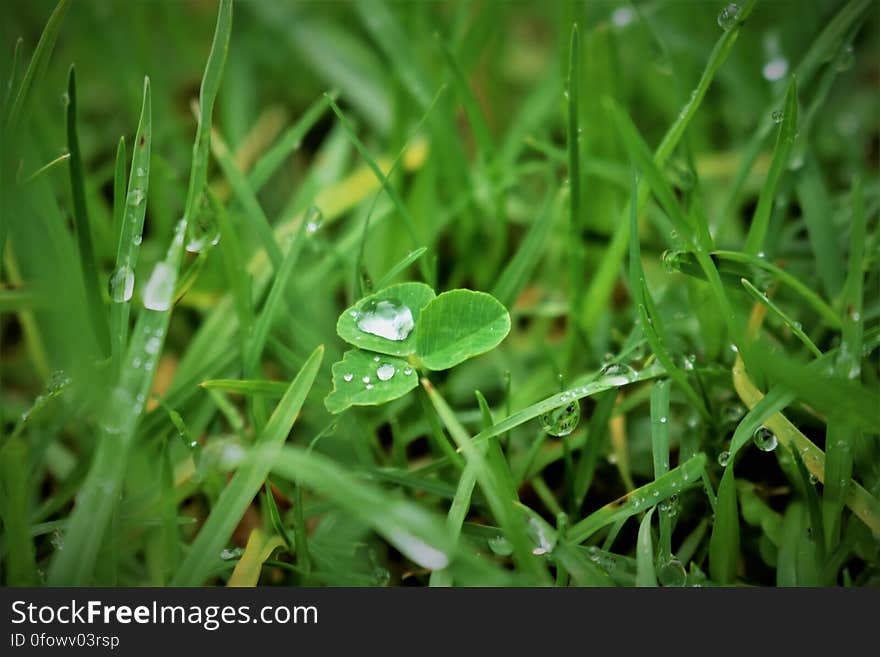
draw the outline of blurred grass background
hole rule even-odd
[[[621,260],[596,304],[572,310],[568,291],[592,286],[630,197],[630,162],[602,99],[615,98],[653,148],[680,114],[722,33],[718,2],[272,2],[238,1],[212,128],[246,172],[329,90],[373,156],[406,155],[390,180],[403,198],[425,244],[411,243],[393,206],[379,189],[336,117],[326,108],[258,192],[259,206],[276,228],[316,207],[325,219],[298,261],[261,365],[263,377],[290,381],[319,343],[327,355],[289,441],[304,446],[320,434],[319,451],[398,496],[443,513],[460,472],[426,473],[441,493],[405,474],[438,454],[429,439],[437,421],[415,396],[331,418],[320,401],[330,388],[329,368],[344,350],[333,329],[339,312],[358,298],[358,281],[381,276],[419,245],[437,291],[458,287],[497,291],[503,272],[537,221],[547,226],[523,281],[507,289],[515,329],[500,349],[431,379],[474,431],[481,425],[473,390],[483,391],[499,418],[557,392],[560,373],[568,384],[612,361],[643,363],[648,356]],[[847,275],[854,177],[862,179],[866,224],[862,321],[867,335],[860,378],[877,402],[878,226],[880,135],[877,3],[778,0],[756,4],[664,172],[683,204],[706,220],[718,250],[740,250],[771,164],[776,128],[770,114],[779,109],[791,76],[835,16],[850,10],[856,17],[799,84],[799,131],[778,188],[763,253],[835,307]],[[152,109],[151,166],[143,242],[135,276],[136,301],[155,263],[161,261],[185,203],[195,125],[193,110],[217,18],[217,2],[160,0],[120,3],[83,0],[70,6],[45,75],[35,88],[13,174],[21,179],[68,150],[64,97],[70,63],[76,63],[78,130],[95,254],[103,287],[113,269],[117,245],[113,214],[115,160],[119,137],[125,135],[129,156],[141,108],[144,75],[150,78]],[[63,543],[64,522],[97,443],[95,406],[106,393],[106,373],[86,356],[95,352],[71,232],[55,233],[44,225],[70,225],[73,201],[63,162],[21,196],[9,196],[4,286],[43,294],[36,314],[23,313],[27,300],[12,296],[2,313],[2,408],[5,432],[9,434],[57,369],[79,384],[25,427],[27,484],[23,484],[40,572]],[[246,376],[221,354],[238,348],[229,336],[196,354],[191,345],[212,309],[230,292],[222,241],[200,261],[197,276],[174,310],[152,392],[167,405],[150,400],[138,430],[140,443],[113,526],[126,543],[104,545],[120,559],[109,582],[166,584],[223,485],[222,468],[189,488],[178,483],[189,454],[170,410],[202,446],[252,439],[253,409],[238,397],[210,393],[179,377],[178,366],[202,379]],[[708,454],[707,486],[717,488],[722,471],[715,463],[745,411],[729,380],[735,354],[704,284],[663,268],[662,253],[682,246],[660,206],[649,204],[639,220],[645,274],[678,358],[692,358],[710,418],[698,418],[690,400],[673,388],[670,430],[674,454]],[[317,574],[289,569],[282,556],[263,571],[263,583],[421,584],[429,578],[322,495],[306,494],[307,520],[300,517],[291,483],[274,481],[284,527],[306,521]],[[809,526],[808,514],[784,515],[807,493],[772,456],[751,449],[737,466],[743,517],[737,571],[740,582],[763,585],[793,582],[779,575],[783,515],[795,529]],[[584,399],[580,437],[604,436],[589,494],[570,523],[654,477],[648,385],[621,392],[614,420],[589,425],[595,403]],[[534,423],[516,427],[504,445],[523,500],[554,524],[566,492],[562,443],[543,439]],[[574,234],[568,229],[567,81],[572,24],[580,25],[579,98],[581,211]],[[32,52],[54,2],[13,0],[0,6],[3,80],[9,80],[16,40],[23,36],[22,61]],[[680,496],[674,544],[705,572],[712,508],[699,490]],[[209,183],[230,212],[246,260],[263,246],[215,152],[209,167]],[[878,583],[877,540],[857,532],[833,573],[832,583]],[[839,335],[796,295],[777,299],[824,352],[839,347]],[[880,473],[876,430],[859,432],[854,473],[877,496]],[[249,507],[226,549],[243,548],[253,527],[269,527],[270,503],[261,496]],[[825,443],[825,416],[802,399],[791,406],[792,421],[817,444]],[[611,553],[633,560],[637,539],[635,522],[623,526]],[[774,323],[770,340],[798,357],[806,353],[785,324]],[[565,258],[573,234],[583,250],[581,277],[572,283]],[[469,519],[472,526],[494,522],[479,497]],[[355,271],[361,230],[372,211],[361,271]],[[756,143],[757,157],[743,180],[737,180],[743,158]],[[466,569],[456,583],[495,582]],[[222,560],[214,573],[225,579],[235,561]],[[743,295],[737,307],[744,319],[748,306]],[[153,495],[171,506],[145,504]],[[151,470],[155,457],[168,467]]]

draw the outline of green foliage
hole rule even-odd
[[[880,179],[876,160],[878,8],[871,0],[743,2],[732,20],[717,20],[722,5],[689,0],[581,2],[180,2],[120,3],[10,0],[0,5],[0,276],[0,580],[8,585],[542,586],[877,586],[880,581],[880,447],[877,418],[880,395]]]

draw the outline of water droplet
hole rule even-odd
[[[378,362],[380,361],[380,357],[379,356],[375,356],[373,359],[374,362]]]
[[[612,12],[611,20],[614,26],[621,28],[625,27],[631,23],[634,17],[633,10],[629,7],[619,7]]]
[[[390,380],[396,373],[396,368],[392,365],[388,363],[384,363],[376,370],[376,375],[379,380],[384,381]]]
[[[837,61],[836,66],[837,71],[845,71],[851,68],[854,62],[855,57],[854,54],[854,49],[852,45],[848,45],[840,55]]]
[[[367,384],[366,386],[366,390],[372,390],[374,387],[374,385],[372,384]]]
[[[70,97],[68,93],[64,92],[61,96],[61,102],[62,106],[67,107],[70,103]]]
[[[391,340],[398,341],[405,340],[414,327],[414,321],[410,309],[397,300],[391,298],[382,300],[370,300],[361,308],[356,319],[358,329],[364,332]]]
[[[242,556],[243,552],[242,548],[236,548],[232,549],[225,549],[221,551],[220,556],[221,560],[231,560],[239,558]]]
[[[412,374],[413,372],[412,368],[411,368],[408,367],[403,370],[404,375],[408,376]]]
[[[513,551],[513,547],[509,540],[502,535],[496,535],[488,540],[488,545],[493,553],[499,556],[509,556]]]
[[[127,200],[128,205],[135,206],[139,205],[143,201],[145,196],[143,190],[136,188],[128,193]]]
[[[769,429],[767,427],[761,426],[753,433],[753,443],[761,450],[767,452],[775,450],[778,444],[778,440],[775,434]]]
[[[809,473],[809,479],[810,483],[815,485],[818,481],[819,481],[818,476],[813,473]]]
[[[153,355],[157,354],[161,346],[161,339],[156,337],[150,337],[147,341],[145,345],[145,350],[147,354]]]
[[[655,498],[659,497],[659,491],[657,490],[656,489],[653,493],[653,497],[655,497]]]
[[[135,356],[132,360],[132,367],[136,369],[140,367],[141,365],[141,360],[139,357]]]
[[[730,3],[723,8],[719,13],[717,17],[717,23],[723,30],[727,31],[735,26],[739,17],[740,11],[740,7],[734,3]]]
[[[733,403],[725,406],[722,410],[722,418],[725,423],[737,423],[742,418],[745,413],[745,409],[741,404]]]
[[[527,528],[527,532],[536,545],[531,552],[535,555],[543,555],[552,552],[555,546],[555,542],[551,543],[545,533],[543,525],[533,518],[529,518]]]
[[[663,424],[666,424],[668,420],[669,419],[665,416],[663,416],[659,418],[659,422]]]
[[[143,291],[143,304],[146,309],[157,311],[164,311],[170,308],[173,297],[176,273],[168,263],[164,262],[158,262],[155,266],[151,275]]]
[[[661,261],[664,269],[667,273],[676,273],[681,271],[681,263],[683,256],[681,251],[675,250],[664,250],[664,251],[661,257]]]
[[[769,81],[775,81],[779,80],[785,76],[788,70],[788,61],[783,57],[777,56],[766,62],[762,69],[762,74],[765,79]]]
[[[634,369],[628,365],[621,363],[611,363],[602,367],[599,375],[613,377],[623,377],[627,378],[636,376],[636,373]]]
[[[50,374],[46,386],[46,390],[48,394],[53,395],[58,393],[72,382],[72,379],[62,370],[56,370]]]
[[[728,464],[730,459],[730,452],[726,450],[721,452],[718,456],[718,464],[725,468]]]
[[[146,173],[143,167],[137,167],[136,171],[136,175],[140,177],[143,177]]]
[[[307,234],[312,235],[318,231],[323,224],[324,217],[320,209],[316,206],[311,206],[305,218],[306,224],[305,229]]]
[[[109,290],[111,300],[115,303],[122,303],[130,300],[132,296],[134,283],[134,274],[131,268],[125,264],[113,270],[109,279]]]
[[[570,435],[578,425],[580,418],[580,406],[578,400],[572,400],[564,404],[541,415],[539,419],[543,430],[549,434],[560,437]]]
[[[774,123],[778,124],[782,122],[784,117],[784,114],[782,110],[774,110],[771,115],[771,117]]]
[[[343,375],[344,382],[345,381],[350,383],[353,379],[353,374],[351,373],[347,373]]]
[[[657,574],[658,581],[662,586],[669,587],[680,587],[685,586],[687,579],[687,574],[685,569],[681,562],[676,559],[672,559],[658,567]]]
[[[185,248],[188,253],[200,253],[215,245],[220,241],[221,235],[214,211],[204,196],[195,215],[189,222],[187,228],[187,242]]]
[[[364,384],[369,383],[371,380],[372,379],[368,376],[365,376],[361,379]]]
[[[54,529],[51,534],[50,542],[54,549],[59,551],[64,549],[64,537],[62,533],[59,529]]]

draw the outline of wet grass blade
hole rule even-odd
[[[228,51],[232,27],[233,7],[233,0],[220,0],[217,22],[205,70],[201,82],[198,107],[198,119],[188,186],[184,210],[184,222],[188,226],[198,212],[207,184],[207,174],[209,159],[213,110],[219,87]]]
[[[375,283],[375,290],[381,290],[388,286],[392,281],[410,265],[421,257],[427,251],[427,247],[420,247],[410,253],[397,263],[380,279]]]
[[[82,586],[93,582],[95,563],[111,518],[118,504],[123,481],[136,430],[155,376],[157,360],[165,340],[172,307],[171,298],[183,250],[184,224],[182,219],[178,224],[164,261],[157,263],[151,278],[156,280],[157,304],[152,308],[145,307],[139,317],[116,385],[106,400],[100,415],[101,433],[95,456],[70,518],[65,539],[65,549],[56,553],[49,567],[48,582],[52,585]]]
[[[219,555],[246,509],[264,483],[272,467],[272,460],[280,451],[313,384],[323,358],[324,347],[320,346],[312,353],[290,385],[255,442],[255,447],[264,458],[244,462],[224,489],[171,582],[176,586],[196,586],[204,584],[213,566],[219,559]]]
[[[510,479],[509,473],[502,473],[499,468],[507,463],[490,462],[464,429],[449,406],[427,379],[423,379],[422,384],[430,400],[453,439],[463,453],[468,464],[473,464],[476,478],[504,534],[513,546],[514,558],[518,565],[533,576],[537,582],[545,581],[548,577],[546,571],[534,557],[531,550],[531,545],[520,517],[514,514],[514,503],[519,502],[516,498],[510,499],[503,482]]]
[[[118,375],[121,370],[121,360],[125,352],[128,341],[131,289],[134,285],[134,278],[142,239],[150,175],[152,132],[151,96],[149,78],[145,78],[140,118],[135,136],[131,167],[126,192],[124,171],[125,161],[124,141],[122,139],[117,150],[116,169],[114,184],[114,217],[118,219],[118,241],[115,267],[110,279],[110,322],[111,346],[114,368]]]
[[[767,294],[760,291],[751,283],[747,279],[743,278],[741,283],[748,293],[757,301],[773,311],[792,332],[817,358],[821,358],[822,353],[803,330],[801,325],[788,316],[775,302],[771,300]]]
[[[756,255],[762,250],[770,222],[770,215],[778,184],[783,170],[787,167],[789,155],[797,127],[797,110],[798,106],[796,78],[792,77],[785,99],[782,122],[779,131],[774,151],[771,167],[761,191],[756,209],[749,225],[749,230],[743,250],[750,255]]]
[[[714,522],[710,539],[709,552],[709,562],[711,578],[720,585],[729,585],[734,583],[739,555],[739,518],[736,491],[736,482],[733,472],[733,460],[732,456],[724,471],[718,490],[715,507]]]
[[[668,379],[655,382],[652,386],[650,407],[652,451],[655,479],[667,473],[670,466],[669,411],[670,389]],[[659,505],[660,547],[660,554],[661,562],[665,563],[672,556],[671,541],[673,513],[671,504]]]
[[[651,521],[654,509],[653,506],[645,515],[642,520],[639,527],[636,550],[637,573],[636,574],[636,586],[641,587],[654,587],[658,586],[654,563],[654,553],[651,532]]]
[[[125,207],[125,196],[128,183],[125,170],[125,166],[127,162],[127,154],[124,136],[121,136],[117,145],[114,173],[113,194],[113,214],[114,234],[118,244],[119,236],[123,226]]]
[[[630,211],[629,274],[630,289],[637,305],[642,329],[653,351],[670,376],[679,386],[697,410],[704,418],[709,419],[710,415],[702,398],[690,384],[684,372],[675,361],[667,346],[668,341],[662,320],[655,306],[647,286],[642,265],[637,213],[637,181],[633,171],[631,188]]]
[[[690,98],[667,131],[654,153],[653,160],[658,167],[662,167],[677,147],[684,133],[702,102],[718,70],[728,57],[738,37],[743,24],[754,8],[757,0],[750,0],[739,12],[742,22],[725,31],[714,46],[700,79]],[[581,324],[585,331],[590,331],[601,318],[607,307],[607,302],[626,254],[630,231],[630,225],[626,219],[631,209],[627,207],[621,212],[621,217],[589,287],[585,292],[582,308]],[[640,186],[638,198],[638,211],[643,210],[648,198],[648,186]]]
[[[110,336],[105,308],[100,293],[101,288],[98,275],[98,267],[92,240],[92,229],[86,202],[85,177],[76,124],[77,97],[75,68],[71,65],[68,80],[66,121],[67,123],[67,141],[70,154],[70,181],[74,210],[74,230],[77,240],[80,263],[91,322],[101,354],[105,357],[110,354]]]
[[[206,380],[199,384],[202,387],[229,393],[247,395],[258,395],[281,396],[286,392],[288,385],[282,382],[255,380],[216,379],[212,380]]]
[[[799,451],[809,472],[816,476],[819,481],[825,482],[825,454],[781,413],[776,413],[763,422],[776,436],[780,445]],[[866,490],[853,480],[845,484],[846,504],[871,530],[875,536],[880,536],[880,503]],[[734,386],[740,398],[748,409],[752,409],[766,396],[758,390],[747,374],[741,360],[737,359],[734,368]]]
[[[571,527],[566,534],[569,539],[576,543],[582,543],[603,527],[634,515],[654,505],[662,502],[690,487],[700,483],[700,477],[706,465],[706,455],[700,453],[657,479],[634,490],[622,497],[602,507]]]

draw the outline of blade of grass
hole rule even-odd
[[[520,567],[531,574],[537,582],[545,582],[548,578],[546,571],[534,557],[531,550],[531,543],[525,531],[525,527],[520,518],[513,513],[514,509],[513,504],[517,502],[516,498],[511,499],[505,494],[503,481],[511,479],[510,474],[501,472],[499,466],[505,465],[494,462],[490,463],[462,426],[449,406],[427,379],[422,379],[422,385],[435,409],[469,464],[473,463],[476,473],[476,477],[504,534],[512,544],[514,559]]]
[[[239,202],[243,207],[245,217],[268,255],[273,267],[277,271],[281,268],[284,258],[276,239],[269,219],[264,212],[254,191],[243,172],[239,168],[225,143],[217,132],[212,132],[210,143],[211,150]]]
[[[127,191],[124,191],[125,179],[124,169],[125,161],[124,142],[122,138],[117,149],[116,170],[114,185],[114,216],[118,222],[118,240],[115,269],[111,277],[111,285],[123,286],[123,291],[111,289],[110,323],[111,349],[115,372],[119,375],[128,340],[130,305],[130,292],[128,288],[128,276],[132,278],[132,286],[142,239],[149,183],[152,140],[151,97],[149,78],[145,78],[141,111],[135,139]]]
[[[328,108],[331,97],[335,101],[336,93],[328,95],[323,95],[310,105],[298,120],[281,135],[270,149],[266,151],[253,167],[247,178],[248,185],[255,193],[259,192],[277,170],[292,153],[299,149],[303,139],[321,118]]]
[[[801,325],[788,316],[776,303],[772,301],[766,293],[762,292],[746,279],[742,278],[741,283],[748,293],[757,301],[763,304],[773,311],[792,332],[817,358],[821,358],[822,353],[803,330]]]
[[[636,514],[675,495],[692,486],[700,484],[700,476],[706,465],[706,454],[699,453],[687,461],[655,480],[638,488],[597,510],[571,527],[567,533],[568,538],[573,542],[579,544],[587,540],[597,531],[608,525]]]
[[[651,520],[654,510],[653,506],[645,515],[640,524],[638,534],[636,552],[637,571],[636,574],[636,587],[654,587],[658,586],[654,563],[654,553],[652,544],[651,529]]]
[[[319,346],[312,353],[290,385],[255,442],[255,446],[263,458],[244,462],[224,489],[199,532],[172,580],[173,586],[195,586],[202,585],[235,527],[265,481],[272,467],[272,457],[278,455],[288,435],[313,384],[323,358],[324,346]]]
[[[636,302],[643,331],[653,351],[670,376],[679,386],[697,410],[704,418],[709,419],[710,415],[703,400],[690,384],[684,372],[677,364],[666,346],[668,340],[662,321],[647,287],[641,260],[640,241],[637,214],[637,182],[635,171],[633,171],[631,188],[630,211],[629,272],[630,291]]]
[[[228,393],[248,395],[257,395],[282,396],[286,392],[288,385],[282,382],[258,380],[215,379],[201,382],[199,385],[207,389],[213,389]]]
[[[736,492],[736,482],[733,470],[734,459],[731,457],[724,471],[718,490],[714,512],[714,522],[710,538],[709,555],[710,574],[713,580],[722,585],[732,585],[736,576],[736,569],[739,556],[739,519]]]
[[[783,170],[787,167],[789,154],[794,138],[797,127],[797,111],[798,103],[796,78],[792,76],[785,98],[782,123],[779,129],[771,166],[759,196],[758,204],[752,217],[743,251],[751,255],[756,255],[762,250],[769,226],[771,210],[776,194],[777,186]]]
[[[580,50],[580,39],[577,22],[571,28],[569,52],[569,64],[567,86],[568,113],[567,127],[569,197],[569,218],[567,251],[569,316],[573,318],[577,315],[582,294],[580,285],[583,269],[583,246],[581,236],[582,223],[581,210],[581,185],[580,158],[581,130],[579,126]],[[572,321],[570,325],[570,332],[567,344],[570,354],[576,343],[576,323]]]
[[[301,448],[288,446],[277,452],[264,454],[259,451],[254,455],[255,462],[265,461],[277,475],[315,491],[371,527],[410,559],[421,566],[435,570],[445,568],[455,556],[454,546],[440,517],[421,506],[390,495],[380,487],[352,478],[347,470],[326,457]]]
[[[76,125],[76,115],[77,101],[75,68],[71,66],[69,70],[66,120],[68,149],[70,153],[70,183],[74,209],[74,230],[77,240],[80,264],[91,322],[100,352],[104,358],[110,354],[110,336],[106,313],[101,297],[97,263],[92,240],[92,230],[86,202],[85,178]]]
[[[718,70],[729,55],[738,37],[743,24],[754,8],[757,0],[750,0],[739,12],[741,21],[723,34],[715,44],[699,81],[690,98],[667,131],[652,157],[658,167],[662,167],[674,151],[704,98]],[[590,284],[584,295],[580,321],[585,332],[589,333],[606,311],[608,299],[618,275],[619,270],[625,256],[630,233],[630,226],[626,218],[630,210],[627,206],[621,213],[622,220],[617,223],[617,227]],[[648,200],[648,187],[640,186],[638,198],[638,210],[642,210]]]
[[[22,185],[27,185],[55,168],[59,165],[70,160],[71,156],[70,152],[65,152],[36,170],[22,181]]]
[[[32,87],[43,78],[58,37],[63,19],[67,11],[69,4],[68,0],[60,0],[51,14],[41,35],[35,50],[19,86],[7,118],[5,127],[7,135],[12,135],[18,132],[21,116],[25,109],[27,103],[30,99]]]
[[[38,581],[35,550],[29,527],[28,510],[29,465],[30,457],[27,443],[22,437],[14,436],[5,442],[0,449],[0,514],[3,524],[5,549],[4,568],[4,579],[6,586],[21,586],[36,585]]]
[[[100,415],[101,435],[88,475],[77,498],[77,503],[70,517],[65,543],[66,549],[55,553],[49,569],[48,578],[50,585],[83,586],[93,581],[95,563],[109,522],[118,504],[124,476],[138,423],[155,376],[155,365],[166,335],[172,307],[168,298],[169,305],[162,309],[144,308],[139,317],[116,385],[110,394]],[[157,263],[152,278],[161,277],[169,295],[173,288],[183,251],[184,223],[182,219],[178,224],[164,261]]]
[[[841,345],[835,368],[835,377],[846,380],[860,379],[864,337],[863,307],[865,224],[864,199],[861,180],[857,178],[853,181],[852,198],[852,217],[848,269],[841,297],[843,311],[841,315],[842,330]],[[859,443],[860,431],[850,423],[846,414],[835,413],[829,417],[826,438],[826,474],[822,500],[825,541],[829,551],[834,550],[839,543],[842,524],[842,514],[853,470],[853,453]]]
[[[347,134],[367,165],[381,185],[404,220],[404,225],[412,242],[414,248],[419,248],[421,241],[416,230],[415,223],[411,215],[403,202],[376,161],[358,137],[350,123],[336,103],[329,97],[330,107],[336,115]],[[431,279],[424,260],[420,260],[422,274],[427,281]]]
[[[650,407],[652,451],[655,479],[669,472],[669,408],[670,390],[667,379],[655,382],[652,386]],[[661,505],[659,510],[660,536],[660,558],[662,564],[672,558],[671,546],[672,518],[671,505]]]
[[[264,562],[268,560],[276,549],[284,545],[283,539],[277,535],[266,535],[263,530],[256,528],[251,531],[243,554],[236,564],[232,574],[227,582],[227,587],[253,587],[257,586]]]
[[[381,290],[388,286],[392,281],[410,265],[417,260],[427,251],[427,247],[421,247],[411,252],[389,270],[375,285],[375,290]]]

